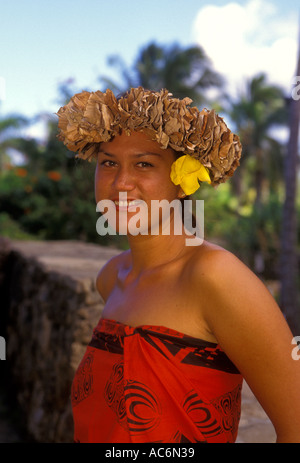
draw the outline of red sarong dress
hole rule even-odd
[[[144,326],[132,327],[109,319],[100,319],[74,378],[71,395],[74,423],[74,442],[90,443],[210,443],[235,442],[240,417],[242,377],[238,370],[222,350],[219,345],[198,339],[161,326]]]

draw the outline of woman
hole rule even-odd
[[[78,94],[58,112],[60,137],[67,147],[85,159],[96,157],[95,190],[96,201],[109,200],[115,206],[116,231],[126,228],[130,249],[111,259],[100,271],[97,278],[97,288],[105,303],[103,312],[73,382],[72,397],[76,442],[235,442],[240,414],[242,380],[245,379],[271,419],[277,433],[277,442],[300,442],[299,368],[292,356],[292,335],[276,303],[259,279],[231,253],[206,241],[199,244],[181,222],[181,233],[175,232],[173,226],[177,217],[173,209],[169,209],[170,233],[163,233],[163,218],[160,214],[158,232],[152,233],[154,200],[179,201],[196,190],[203,180],[215,185],[227,180],[234,172],[239,163],[241,147],[238,137],[230,132],[223,120],[212,111],[191,109],[189,99],[178,100],[166,91],[152,92],[138,87],[118,99],[110,91]],[[132,233],[129,224],[134,219],[139,204],[144,206],[144,227],[142,233]],[[187,236],[196,246],[186,246]]]

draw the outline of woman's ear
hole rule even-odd
[[[178,197],[181,199],[187,196],[184,192],[180,186],[180,188],[178,193]]]

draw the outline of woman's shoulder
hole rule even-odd
[[[206,241],[191,254],[189,261],[189,274],[190,280],[195,288],[199,288],[201,292],[205,291],[209,295],[217,295],[222,298],[222,294],[234,293],[242,287],[245,291],[246,288],[263,290],[264,288],[260,280],[249,267],[238,258],[235,254],[219,245]]]
[[[106,300],[111,291],[115,285],[120,269],[125,265],[128,260],[129,256],[129,251],[124,251],[116,255],[111,257],[101,268],[98,273],[96,279],[96,287],[98,291],[104,300]]]
[[[245,316],[246,312],[250,314],[266,312],[276,310],[276,304],[271,294],[265,285],[257,275],[241,260],[231,252],[219,246],[204,241],[202,249],[198,249],[192,259],[190,279],[195,295],[200,300],[205,300],[205,310],[208,319],[213,319],[221,321],[223,318]]]
[[[189,261],[191,267],[194,275],[197,277],[199,271],[202,277],[206,276],[212,279],[217,273],[222,271],[228,264],[231,268],[236,269],[236,268],[244,265],[234,254],[221,246],[217,244],[207,241],[203,241],[203,243],[191,250]]]

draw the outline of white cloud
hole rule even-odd
[[[210,5],[200,9],[194,22],[193,29],[194,40],[202,46],[214,65],[214,69],[226,77],[229,84],[229,89],[232,93],[240,87],[245,78],[249,78],[260,72],[265,72],[270,83],[278,84],[284,87],[286,91],[290,91],[292,78],[295,72],[297,56],[298,16],[288,14],[284,16],[280,15],[275,5],[265,0],[250,0],[242,5],[233,2],[221,7]]]

